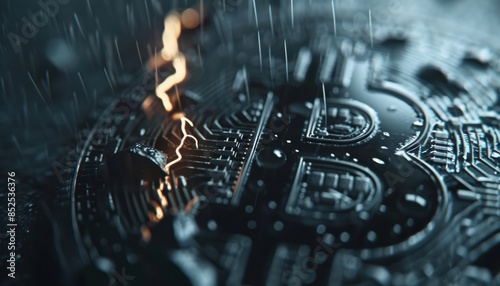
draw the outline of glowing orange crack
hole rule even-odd
[[[182,19],[180,15],[176,13],[172,13],[166,17],[164,23],[165,27],[162,36],[163,47],[161,51],[162,58],[167,62],[171,62],[175,70],[175,73],[169,76],[161,83],[157,87],[155,91],[157,96],[161,99],[164,107],[166,111],[171,111],[173,107],[167,92],[168,91],[177,84],[181,82],[186,78],[187,70],[186,58],[179,50],[178,43],[178,39],[181,34],[182,28]],[[179,145],[176,149],[177,158],[166,165],[167,172],[173,164],[174,164],[182,160],[182,155],[179,150],[184,146],[186,138],[191,138],[195,140],[196,148],[198,148],[198,140],[193,136],[186,133],[186,122],[193,128],[193,123],[183,115],[179,118],[181,121],[181,129],[183,136]],[[184,16],[184,18],[191,18],[195,16],[191,11],[189,16]],[[193,27],[196,25],[188,25]]]
[[[186,59],[182,53],[178,53],[178,54],[174,59],[172,63],[173,67],[175,68],[176,72],[168,77],[161,83],[157,86],[156,91],[156,95],[162,100],[164,108],[168,111],[172,111],[173,107],[170,101],[169,96],[166,91],[170,90],[172,87],[181,82],[185,79],[187,71],[186,70]]]
[[[171,88],[185,79],[187,73],[186,60],[183,54],[179,51],[178,44],[178,39],[181,33],[181,20],[179,14],[173,13],[166,17],[164,22],[165,28],[162,37],[163,47],[161,53],[162,58],[167,62],[171,62],[175,70],[175,73],[167,77],[162,83],[157,86],[155,91],[157,96],[162,100],[164,107],[167,111],[171,111],[173,108],[168,94],[167,93]]]
[[[166,165],[166,170],[169,171],[170,166],[182,160],[182,153],[181,155],[180,150],[184,145],[185,141],[187,138],[191,138],[195,141],[195,145],[197,149],[198,147],[198,142],[197,138],[192,135],[187,134],[186,127],[186,123],[187,123],[192,127],[194,126],[192,122],[188,119],[186,117],[182,117],[180,118],[181,122],[181,129],[183,136],[180,143],[176,149],[177,158]]]

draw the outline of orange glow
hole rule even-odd
[[[187,73],[187,64],[185,56],[179,50],[178,38],[180,37],[183,26],[189,29],[196,28],[200,23],[200,17],[199,12],[194,9],[187,9],[180,15],[177,13],[171,13],[165,18],[164,25],[164,30],[162,37],[163,47],[161,51],[161,60],[154,59],[155,69],[157,64],[164,65],[164,64],[171,63],[175,71],[156,87],[155,93],[162,101],[164,107],[167,112],[171,112],[174,109],[168,93],[173,87],[185,80]],[[182,160],[182,155],[180,151],[184,146],[186,139],[190,138],[195,141],[196,148],[198,148],[198,141],[194,136],[187,133],[186,128],[186,123],[193,127],[193,123],[181,112],[171,114],[171,120],[180,120],[181,124],[182,138],[175,151],[177,158],[166,165],[167,172],[169,172],[171,166]],[[162,208],[168,206],[168,201],[162,192],[165,188],[169,191],[173,188],[171,187],[167,176],[165,179],[165,185],[162,184],[158,190],[158,194],[161,199]],[[153,221],[162,219],[164,215],[161,206],[155,205],[156,214],[150,213],[150,217]],[[188,208],[193,208],[194,200]],[[149,68],[152,69],[152,63],[149,63]]]
[[[162,207],[159,206],[156,202],[152,202],[152,205],[154,209],[154,212],[152,211],[149,212],[149,217],[152,222],[155,223],[159,222],[164,217],[164,213]]]
[[[181,23],[180,16],[176,13],[172,13],[166,17],[164,22],[165,28],[162,36],[163,48],[161,52],[162,57],[166,62],[171,62],[175,70],[175,73],[169,76],[161,83],[157,87],[155,91],[157,96],[162,100],[164,107],[167,111],[171,111],[173,108],[168,94],[167,93],[171,88],[185,79],[187,71],[186,60],[183,54],[179,51],[178,42],[178,38],[181,33]]]
[[[145,242],[149,242],[151,239],[151,233],[148,227],[144,226],[142,226],[141,229],[142,238]]]
[[[184,11],[181,16],[182,25],[187,28],[189,29],[193,29],[197,27],[200,23],[200,17],[199,13],[195,9],[189,8]]]
[[[161,220],[163,217],[164,216],[162,208],[159,206],[155,206],[156,216],[158,220]]]
[[[174,120],[179,120],[184,117],[185,117],[185,114],[182,112],[177,112],[179,113],[175,113],[171,115],[171,118]]]
[[[169,96],[166,92],[177,84],[181,82],[185,79],[187,71],[186,68],[186,59],[182,53],[178,53],[178,54],[173,60],[172,64],[175,69],[175,73],[169,76],[161,83],[157,86],[156,91],[156,95],[162,99],[164,107],[167,111],[171,111],[173,108],[172,104],[171,104]]]
[[[194,198],[187,203],[185,210],[188,213],[190,213],[195,205],[198,203],[199,199],[199,197],[196,197]]]
[[[164,46],[161,52],[162,56],[165,60],[170,61],[177,55],[179,51],[178,46],[178,39],[181,33],[181,23],[180,18],[178,13],[172,13],[165,18],[164,25],[164,31],[162,35],[162,41]]]
[[[161,189],[157,189],[157,193],[160,199],[160,203],[162,207],[167,207],[168,205],[168,201],[167,199],[162,192],[163,188],[163,186]]]

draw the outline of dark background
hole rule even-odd
[[[155,0],[133,1],[69,0],[67,4],[58,4],[58,10],[38,31],[16,52],[11,42],[12,33],[23,37],[24,18],[30,20],[41,8],[36,0],[22,1],[4,0],[0,5],[0,170],[1,178],[6,178],[6,171],[15,171],[17,182],[17,251],[19,255],[16,267],[17,283],[37,284],[41,281],[57,283],[58,266],[52,248],[52,206],[57,200],[57,190],[63,182],[57,177],[68,167],[65,161],[77,151],[76,143],[80,140],[80,131],[90,126],[99,114],[99,110],[111,99],[118,96],[146,60],[159,49],[164,15],[174,7],[189,5],[195,1],[165,1]],[[424,25],[428,28],[486,47],[498,49],[500,45],[500,1],[483,0],[361,1],[342,1],[336,0],[337,17],[352,17],[355,24],[357,15],[366,15],[370,8],[375,20],[416,25]],[[0,254],[1,282],[6,278],[4,263],[7,256],[6,243],[2,241]],[[228,9],[227,13],[235,13],[248,7],[247,0],[227,1],[234,4],[234,11]],[[0,193],[2,214],[6,205],[6,190],[2,185]],[[204,0],[205,6],[216,10],[220,1]],[[295,0],[295,6],[308,5],[308,0]],[[5,231],[3,222],[0,228],[0,238],[4,238]],[[323,1],[328,8],[331,1]]]

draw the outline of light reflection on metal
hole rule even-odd
[[[181,21],[183,26],[189,29],[193,29],[197,27],[200,23],[200,17],[199,12],[195,9],[191,8],[187,8],[182,14],[181,17]]]

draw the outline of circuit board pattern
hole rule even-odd
[[[189,131],[199,140],[199,148],[189,141],[183,149],[183,159],[169,170],[166,179],[162,174],[162,153],[168,162],[176,156],[174,150],[181,140],[180,124],[162,109],[159,100],[151,94],[136,95],[131,91],[125,92],[122,99],[109,105],[89,135],[78,162],[75,176],[65,190],[70,193],[75,239],[81,253],[95,265],[95,271],[109,275],[112,270],[127,267],[144,283],[171,280],[183,285],[498,285],[500,281],[498,265],[491,262],[499,251],[500,217],[500,123],[498,103],[500,63],[497,56],[484,57],[480,49],[417,27],[396,28],[375,26],[373,38],[367,39],[355,34],[333,34],[328,21],[319,17],[311,20],[295,19],[293,32],[266,27],[248,28],[235,37],[236,49],[211,38],[204,45],[220,51],[205,59],[203,69],[194,57],[188,61],[194,75],[182,86],[176,112],[184,112],[195,124]],[[124,164],[128,160],[141,160],[146,165]],[[231,48],[242,52],[231,56]]]
[[[441,285],[445,283],[473,283],[480,286],[493,284],[496,269],[484,264],[469,264],[465,261],[484,261],[492,248],[498,248],[499,184],[499,136],[497,102],[498,89],[494,86],[495,63],[482,61],[473,56],[474,49],[451,41],[434,38],[414,40],[422,31],[408,29],[394,41],[390,28],[376,27],[382,34],[374,38],[373,46],[352,36],[325,36],[320,22],[309,28],[312,39],[307,45],[302,38],[287,42],[288,67],[278,60],[264,57],[263,64],[271,65],[272,73],[260,72],[260,63],[241,65],[235,62],[209,76],[195,77],[184,86],[185,99],[180,104],[195,124],[191,131],[199,140],[199,149],[191,143],[185,147],[183,160],[169,171],[168,180],[146,181],[144,187],[123,193],[123,189],[114,189],[107,200],[97,199],[108,186],[96,190],[95,163],[105,164],[104,147],[112,153],[136,142],[152,146],[170,158],[181,137],[178,121],[169,120],[154,97],[139,98],[134,123],[124,117],[106,137],[115,139],[101,144],[90,144],[80,166],[74,188],[77,223],[83,236],[91,238],[104,227],[116,230],[115,236],[155,241],[159,229],[167,227],[174,235],[165,260],[179,268],[184,278],[194,284],[208,285],[221,283],[283,285],[353,285],[369,281],[383,285]],[[109,252],[109,245],[86,239],[83,244],[114,261],[120,261],[121,251]],[[455,58],[443,61],[433,48],[438,45],[453,45]],[[119,230],[126,212],[135,212],[133,222]],[[182,270],[192,262],[201,270],[199,277]],[[277,56],[284,52],[269,44],[269,50]],[[324,88],[327,106],[324,111],[321,96]],[[327,247],[331,252],[315,250],[318,245]],[[98,205],[100,201],[115,202],[105,207]],[[118,108],[111,106],[106,119]],[[132,196],[128,201],[118,199],[127,194]],[[98,123],[96,132],[106,132]],[[397,61],[387,54],[398,54]],[[257,238],[255,233],[262,233],[265,238]],[[141,259],[151,259],[143,252]],[[231,237],[221,233],[238,233]],[[94,230],[84,227],[92,223]]]

